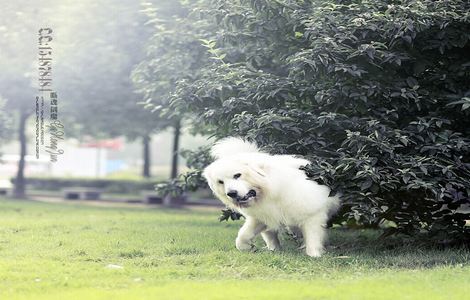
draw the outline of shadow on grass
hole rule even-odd
[[[432,268],[440,266],[463,265],[468,265],[470,261],[470,253],[469,249],[463,246],[455,247],[443,247],[433,242],[422,237],[394,236],[383,238],[378,238],[383,231],[368,229],[348,229],[336,228],[330,230],[330,236],[326,256],[330,259],[336,260],[338,265],[352,266],[350,264],[366,265],[370,268],[403,268],[407,269],[428,268]]]

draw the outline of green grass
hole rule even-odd
[[[295,242],[284,238],[285,250],[276,254],[261,250],[254,253],[240,253],[234,247],[234,240],[240,222],[221,223],[217,222],[218,210],[203,211],[125,208],[109,208],[73,205],[50,204],[0,199],[0,299],[237,299],[468,299],[470,292],[470,253],[463,249],[434,249],[409,241],[393,239],[384,242],[376,240],[378,233],[371,231],[349,231],[338,229],[330,230],[330,246],[326,255],[319,259],[310,259],[297,250]],[[123,268],[109,267],[115,265]]]

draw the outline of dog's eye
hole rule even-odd
[[[219,185],[220,184],[224,184],[225,183],[221,180],[218,180]]]
[[[233,178],[236,179],[237,179],[242,175],[239,173],[235,173],[237,174],[234,174]]]

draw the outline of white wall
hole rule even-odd
[[[106,174],[107,149],[87,148],[78,148],[64,145],[63,149],[65,154],[58,156],[57,162],[51,163],[51,176],[62,176],[85,177],[99,177],[107,175]]]

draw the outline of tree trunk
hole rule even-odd
[[[172,180],[178,176],[178,170],[179,142],[181,130],[181,122],[178,120],[174,126],[173,146],[172,153],[171,177]]]
[[[25,113],[20,113],[20,117],[19,124],[18,134],[20,145],[20,158],[18,164],[18,168],[14,186],[13,196],[16,198],[25,198],[25,176],[24,178],[25,160],[27,143],[26,136],[26,125],[29,114]]]
[[[147,178],[151,177],[151,169],[150,171],[151,165],[151,160],[150,156],[151,150],[150,151],[151,137],[147,135],[143,137],[143,168],[142,173],[143,177]]]
[[[173,144],[172,153],[171,175],[171,179],[177,178],[178,174],[178,160],[179,142],[181,131],[181,121],[179,120],[175,123],[174,128]],[[164,206],[174,207],[178,207],[182,205],[186,202],[186,195],[173,196],[170,194],[164,196],[163,203]]]

